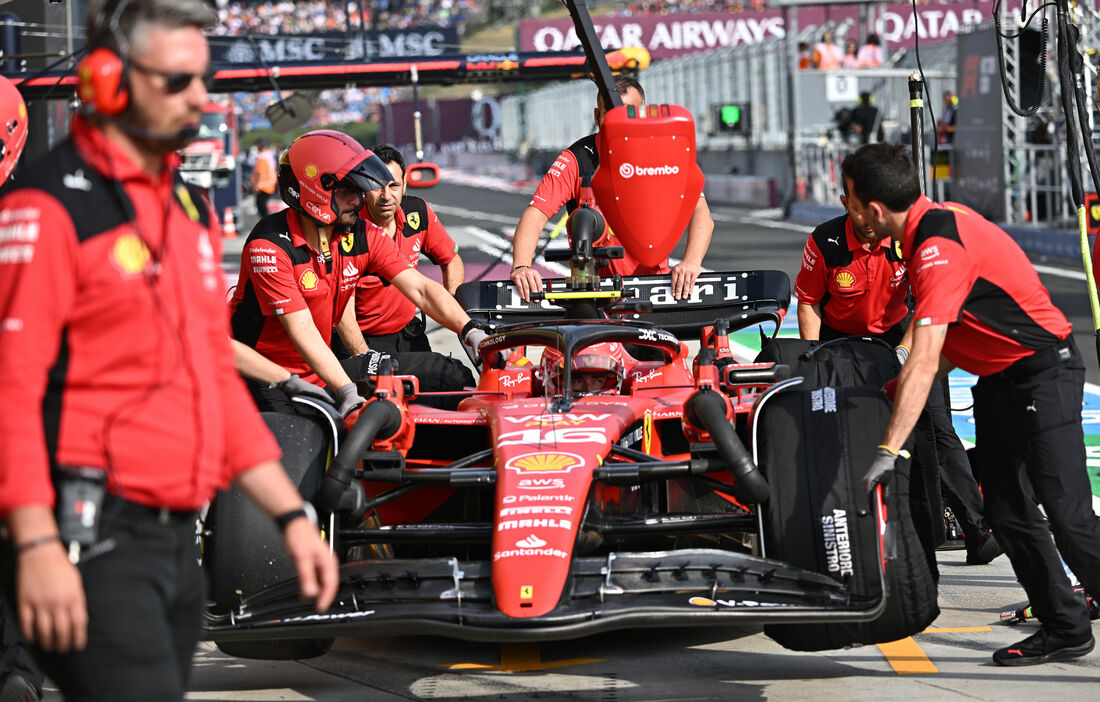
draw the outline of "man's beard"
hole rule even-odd
[[[172,131],[162,131],[150,129],[148,120],[136,103],[131,102],[123,114],[116,118],[116,123],[131,139],[142,150],[163,155],[182,149],[192,142],[197,135],[196,129],[183,129]]]

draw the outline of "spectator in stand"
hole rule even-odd
[[[825,31],[820,42],[814,47],[814,51],[812,57],[812,63],[813,67],[822,70],[835,70],[841,67],[843,56],[842,50],[836,45],[831,31]]]
[[[844,55],[842,61],[842,68],[851,69],[859,67],[858,52],[859,47],[856,41],[852,39],[848,39],[845,43]]]
[[[884,60],[883,51],[881,47],[881,40],[877,34],[872,33],[868,35],[863,46],[860,47],[857,57],[858,61],[858,67],[863,68],[879,68],[883,66]]]

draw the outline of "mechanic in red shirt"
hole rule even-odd
[[[380,159],[345,133],[320,129],[298,137],[282,155],[279,171],[280,195],[291,208],[260,219],[244,245],[239,281],[230,302],[233,337],[308,382],[320,381],[335,393],[338,411],[344,416],[365,402],[353,382],[375,373],[382,354],[369,348],[355,320],[353,299],[360,277],[371,272],[387,280],[429,316],[455,332],[474,347],[484,336],[450,293],[401,258],[396,247],[381,228],[358,217],[365,191],[379,188],[392,177]],[[283,409],[287,400],[275,389],[250,382],[260,409]],[[335,328],[352,357],[340,362],[329,345]]]
[[[890,238],[878,238],[857,215],[845,214],[819,225],[807,240],[796,284],[800,338],[825,341],[851,335],[876,337],[896,348],[899,360],[904,364],[909,352],[912,334],[907,331],[909,309],[906,300],[909,288],[906,266]],[[935,392],[930,392],[926,406],[931,426],[927,427],[934,440],[944,499],[963,529],[968,565],[986,565],[1003,552],[984,521],[982,498],[965,450],[954,429],[949,409],[949,390],[944,378]],[[841,204],[848,208],[847,193],[841,195]]]
[[[597,133],[579,140],[562,152],[542,179],[529,205],[523,213],[514,233],[513,244],[513,264],[510,277],[523,299],[528,301],[531,291],[542,291],[542,276],[532,267],[540,235],[550,218],[564,205],[570,214],[590,197],[581,186],[585,177],[591,178],[598,166]],[[688,297],[702,268],[702,260],[709,246],[714,225],[704,194],[699,193],[695,210],[688,227],[685,253],[682,261],[670,270],[667,260],[657,267],[643,266],[626,253],[624,258],[610,261],[610,268],[601,270],[601,274],[637,275],[670,273],[673,296],[677,299]],[[636,79],[619,74],[616,78],[616,86],[624,105],[643,106],[645,101],[643,88]],[[615,235],[609,232],[596,243],[601,246],[621,246]],[[594,114],[597,125],[601,125],[607,108],[599,97]]]
[[[204,587],[194,533],[198,510],[232,481],[283,523],[286,547],[302,579],[302,594],[326,609],[337,588],[337,563],[303,509],[303,500],[279,465],[277,444],[257,415],[233,367],[222,295],[218,223],[208,204],[178,177],[176,152],[195,135],[208,96],[202,80],[210,57],[203,31],[215,18],[200,0],[108,0],[91,8],[86,35],[89,52],[77,70],[87,110],[73,120],[71,136],[23,173],[0,203],[0,419],[0,517],[6,521],[15,558],[0,569],[13,576],[22,632],[37,647],[44,669],[68,699],[127,700],[182,699],[200,629]]]
[[[390,145],[378,145],[370,148],[387,167],[390,177],[383,187],[366,192],[360,217],[380,227],[394,242],[402,258],[416,269],[422,254],[440,266],[443,287],[453,295],[464,279],[464,265],[457,248],[431,207],[423,199],[406,194],[405,162],[401,154]],[[409,351],[431,351],[423,320],[414,304],[387,280],[375,275],[364,275],[357,286],[355,310],[357,322],[367,342],[372,349],[392,354]]]
[[[960,204],[935,204],[922,196],[917,172],[904,146],[872,143],[847,156],[841,166],[849,194],[849,208],[866,222],[878,237],[900,241],[915,300],[913,350],[898,379],[895,406],[876,459],[865,477],[868,488],[893,470],[895,458],[913,428],[935,378],[956,366],[980,376],[973,390],[980,481],[984,491],[986,515],[1028,595],[1042,627],[1034,635],[993,653],[993,661],[1002,665],[1024,665],[1083,656],[1094,647],[1087,606],[1073,592],[1058,557],[1058,551],[1092,597],[1100,596],[1100,518],[1093,512],[1082,427],[1084,367],[1064,314],[1054,306],[1027,256],[1006,232]],[[1042,503],[1058,548],[1057,552],[1034,497]]]

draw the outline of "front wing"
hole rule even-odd
[[[403,634],[434,634],[474,641],[535,641],[574,638],[609,630],[638,627],[737,624],[873,621],[885,610],[884,596],[869,602],[852,602],[843,584],[827,576],[783,563],[734,552],[706,548],[643,553],[612,553],[605,557],[580,557],[573,560],[571,582],[554,611],[537,618],[512,618],[497,611],[493,600],[488,561],[462,561],[452,558],[363,561],[342,565],[340,589],[332,608],[321,614],[299,598],[296,580],[285,581],[243,600],[237,609],[225,615],[206,614],[205,637],[218,641]]]

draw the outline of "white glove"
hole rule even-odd
[[[900,345],[895,348],[896,356],[900,364],[904,365],[910,355],[910,350],[904,346]]]
[[[339,388],[336,392],[336,401],[337,409],[341,417],[346,418],[353,411],[363,405],[368,401],[360,395],[356,386],[354,383],[349,383]]]

